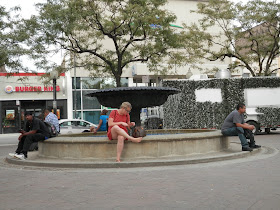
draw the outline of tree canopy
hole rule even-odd
[[[30,54],[30,52],[24,44],[28,38],[28,36],[25,31],[20,29],[19,25],[21,24],[20,18],[18,13],[21,9],[18,7],[14,7],[8,11],[4,6],[0,6],[0,68],[8,67],[13,71],[26,70],[27,68],[22,64],[21,56]]]
[[[210,0],[206,3],[198,3],[197,13],[203,16],[198,23],[188,26],[188,37],[186,46],[196,52],[194,56],[197,58],[203,58],[212,61],[225,59],[226,57],[234,59],[229,68],[232,72],[239,67],[247,69],[253,76],[262,75],[267,76],[278,70],[278,66],[274,63],[280,52],[279,47],[280,23],[279,25],[280,12],[280,5],[275,1],[253,0],[249,1],[245,4],[239,3],[235,4],[227,0]],[[215,27],[219,27],[214,33],[209,31]]]
[[[48,64],[43,55],[51,51],[55,52],[62,49],[70,53],[71,56],[76,55],[76,65],[84,68],[90,71],[94,76],[105,76],[112,75],[116,80],[117,86],[121,86],[120,79],[124,68],[135,62],[147,62],[151,70],[162,70],[161,63],[167,63],[169,58],[178,60],[182,59],[182,55],[173,50],[180,48],[182,40],[181,34],[174,28],[169,25],[176,20],[175,16],[163,8],[167,0],[86,0],[50,0],[46,3],[37,5],[39,9],[39,16],[33,16],[26,22],[26,26],[29,30],[31,39],[29,44],[32,48],[34,57],[41,61],[36,63],[42,67]]]

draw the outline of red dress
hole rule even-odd
[[[120,115],[117,110],[114,110],[110,113],[109,118],[113,118],[113,122],[123,122],[127,123],[130,122],[130,118],[129,114],[125,115]],[[111,140],[112,140],[111,130],[112,126],[109,126],[108,130],[107,135],[110,141]],[[127,133],[128,133],[127,129],[128,128],[122,125],[117,125],[121,128]]]

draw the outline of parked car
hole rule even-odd
[[[60,130],[60,134],[68,134],[77,133],[88,132],[90,131],[90,127],[93,126],[97,127],[98,126],[90,122],[84,120],[78,119],[61,119],[60,121],[59,119]]]

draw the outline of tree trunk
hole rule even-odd
[[[115,80],[116,78],[116,83],[117,87],[121,87],[121,83],[120,79],[121,81],[121,76],[120,75],[116,75]]]

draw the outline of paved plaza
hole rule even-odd
[[[12,165],[4,162],[6,155],[16,149],[15,140],[5,141],[4,138],[16,139],[16,136],[0,135],[0,206],[0,210],[13,209],[80,209],[197,209],[216,209],[258,209],[262,210],[271,209],[280,209],[280,156],[278,152],[280,147],[280,131],[274,131],[270,135],[256,135],[256,142],[267,148],[266,152],[261,152],[242,158],[208,163],[190,164],[177,166],[126,168],[96,169],[69,169],[32,167]],[[230,142],[238,142],[237,137],[230,137]]]

